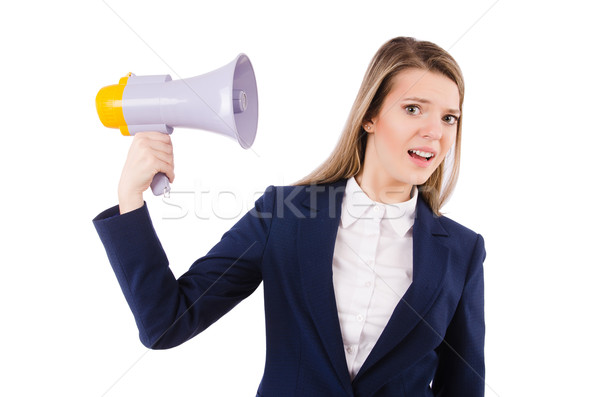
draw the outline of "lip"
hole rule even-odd
[[[433,160],[437,154],[437,152],[431,148],[429,147],[415,147],[417,148],[412,148],[408,150],[415,150],[433,153],[434,155],[430,160],[426,160],[413,157],[407,152],[407,154],[412,162],[421,168],[425,168],[428,167],[432,164]]]

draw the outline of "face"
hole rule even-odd
[[[456,139],[457,123],[460,116],[458,87],[453,81],[439,73],[431,72],[420,69],[406,69],[394,77],[392,89],[384,100],[382,107],[378,115],[371,120],[365,122],[365,129],[369,134],[365,159],[365,167],[382,182],[389,185],[421,185],[427,180],[444,159]]]

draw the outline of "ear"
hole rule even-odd
[[[364,130],[368,133],[373,133],[374,131],[374,124],[372,120],[364,120],[362,124]]]

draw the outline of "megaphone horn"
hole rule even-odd
[[[147,131],[155,131],[171,134],[175,127],[198,129],[219,133],[236,140],[245,149],[251,148],[256,135],[258,119],[258,99],[255,75],[249,58],[244,54],[239,54],[232,62],[214,71],[191,78],[173,81],[170,75],[137,76],[131,73],[120,79],[119,84],[103,87],[96,96],[96,106],[99,117],[103,125],[110,128],[118,128],[123,135],[133,135],[138,132]],[[154,194],[159,195],[170,191],[168,179],[163,173],[158,173],[153,179],[151,187]]]

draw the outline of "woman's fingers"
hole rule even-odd
[[[137,142],[139,149],[138,155],[142,157],[144,161],[148,161],[146,169],[152,170],[152,176],[160,172],[166,174],[171,183],[174,179],[174,173],[173,150],[172,143],[169,135],[160,133],[153,132],[151,133],[146,133],[136,134],[135,136],[141,135]]]
[[[171,139],[169,135],[157,132],[143,132],[135,134],[125,163],[119,184],[119,197],[130,197],[135,196],[137,202],[142,194],[150,185],[154,176],[160,172],[164,173],[172,183],[174,179],[174,173],[173,150]]]

